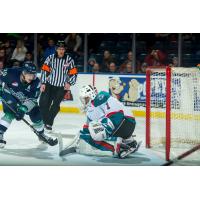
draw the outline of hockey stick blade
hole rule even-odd
[[[70,147],[66,149],[65,149],[61,151],[60,151],[59,155],[62,156],[64,156],[72,153],[76,153],[76,147]]]
[[[62,156],[63,156],[70,153],[75,153],[76,151],[77,145],[79,140],[80,132],[73,138],[73,139],[71,143],[69,144],[63,149],[63,142],[62,137],[58,137],[59,139],[59,150],[60,148],[59,152],[59,155]]]
[[[162,164],[162,166],[168,166],[173,164],[186,157],[196,151],[200,149],[200,144],[198,144],[198,145],[187,151],[175,158],[166,162],[167,163]]]

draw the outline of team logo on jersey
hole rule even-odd
[[[30,92],[31,86],[30,84],[25,90],[29,92]]]
[[[102,95],[98,95],[98,99],[101,100],[104,98],[104,94],[100,94]]]
[[[12,84],[13,86],[18,87],[18,83],[17,82],[13,82]]]
[[[2,76],[6,76],[7,74],[7,69],[6,69],[2,71],[1,70]]]

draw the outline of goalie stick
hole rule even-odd
[[[196,151],[200,149],[200,144],[197,145],[191,149],[185,152],[177,157],[173,159],[168,161],[161,166],[168,166],[173,164],[186,157]]]
[[[60,134],[60,137],[58,137],[59,145],[59,156],[64,156],[71,153],[76,153],[77,145],[77,144],[79,141],[80,132],[78,132],[78,133],[74,138],[70,144],[68,145],[63,149],[63,140]]]
[[[39,134],[37,130],[26,120],[23,118],[22,117],[22,121],[26,123],[33,131],[38,137],[40,139],[51,146],[54,146],[58,144],[58,140],[56,139],[54,139],[43,134]],[[16,111],[8,104],[6,100],[1,97],[0,96],[0,100],[5,103],[8,108],[15,114],[16,114]],[[4,82],[4,86],[8,92],[10,92],[9,88]],[[10,95],[12,95],[13,96],[11,92]]]

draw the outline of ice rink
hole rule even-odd
[[[100,166],[105,165],[110,166],[115,165],[119,166],[124,165],[147,166],[158,165],[164,164],[164,160],[160,158],[152,151],[148,150],[144,147],[145,143],[145,129],[144,118],[138,118],[135,133],[137,136],[137,140],[142,142],[140,149],[136,153],[125,159],[121,159],[109,157],[105,157],[89,156],[77,154],[71,154],[64,157],[59,157],[59,146],[57,145],[53,147],[49,146],[42,149],[38,147],[40,143],[35,135],[31,130],[24,122],[20,121],[21,122],[13,121],[13,122],[8,130],[5,134],[5,140],[8,142],[4,149],[0,149],[0,165],[59,165],[68,165],[75,166],[73,165],[89,166],[94,165]],[[84,123],[84,115],[80,114],[63,114],[59,113],[55,120],[55,124],[54,129],[62,134],[63,140],[64,145],[70,142],[73,137],[69,137],[69,135],[73,136],[78,132]],[[3,116],[1,111],[0,116]]]

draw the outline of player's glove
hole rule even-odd
[[[22,105],[21,105],[17,107],[17,111],[15,115],[16,120],[19,121],[24,118],[25,113],[26,115],[27,110],[28,110],[26,106]]]

